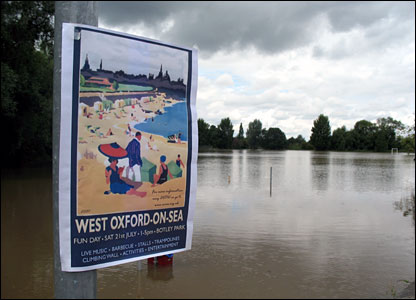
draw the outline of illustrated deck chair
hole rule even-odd
[[[144,157],[142,159],[141,173],[141,181],[144,182],[151,182],[153,185],[154,178],[154,174],[156,174],[156,165],[151,162]]]
[[[175,161],[170,161],[167,165],[169,170],[171,173],[173,177],[173,179],[182,177],[182,169],[179,167],[177,165]],[[170,176],[168,176],[168,180],[170,180]]]

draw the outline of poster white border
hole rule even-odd
[[[196,49],[179,46],[151,39],[133,35],[81,24],[63,23],[62,28],[61,83],[61,105],[60,139],[59,162],[59,181],[58,185],[59,205],[59,236],[60,254],[62,271],[71,272],[87,271],[102,268],[118,265],[145,259],[156,256],[155,254],[131,258],[84,267],[71,267],[71,164],[72,134],[71,130],[72,126],[73,98],[73,76],[75,27],[86,28],[108,33],[115,34],[119,36],[129,37],[151,42],[157,42],[158,44],[180,48],[192,52],[192,77],[190,97],[190,104],[192,123],[192,137],[191,176],[190,180],[188,210],[186,241],[185,248],[157,253],[157,256],[176,253],[191,249],[193,229],[193,221],[196,197],[197,175],[198,139],[198,131],[197,122],[196,103],[198,72],[198,53]]]

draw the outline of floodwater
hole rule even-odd
[[[415,226],[414,215],[405,213],[400,209],[415,190],[415,167],[414,156],[384,154],[293,151],[235,151],[203,153],[198,157],[198,185],[192,250],[175,254],[173,265],[168,267],[148,266],[146,261],[126,264],[97,270],[97,298],[393,298],[393,292],[399,289],[401,280],[415,281]],[[52,194],[50,169],[33,169],[9,172],[2,170],[1,193],[1,298],[53,298]],[[270,167],[272,167],[272,190],[270,195]]]

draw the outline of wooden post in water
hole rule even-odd
[[[272,167],[270,167],[270,198],[272,195]]]
[[[92,299],[96,298],[96,271],[76,272],[62,272],[61,267],[59,237],[59,155],[61,107],[61,67],[62,45],[62,23],[74,23],[98,26],[98,13],[96,1],[55,1],[54,58],[53,95],[53,166],[52,170],[53,186],[53,230],[54,252],[54,298],[62,299],[79,298]]]

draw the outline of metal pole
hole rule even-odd
[[[270,167],[270,196],[272,196],[272,167]]]
[[[61,272],[61,266],[59,240],[59,189],[59,155],[61,100],[61,66],[62,44],[62,23],[74,23],[98,26],[98,13],[96,1],[55,1],[54,58],[53,95],[53,166],[52,170],[53,186],[53,229],[54,251],[54,297],[60,299],[75,299],[79,298],[92,299],[96,298],[96,282],[97,276],[96,271],[78,272]]]

